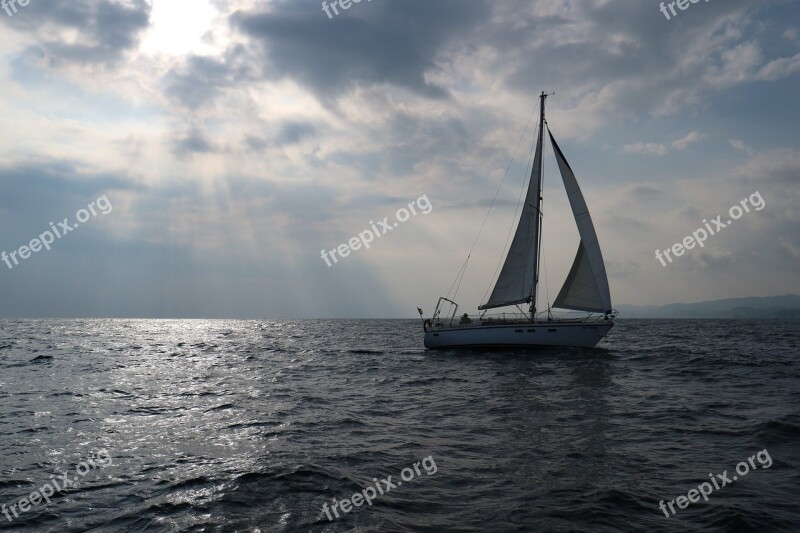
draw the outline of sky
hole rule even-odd
[[[613,303],[651,305],[800,292],[800,194],[800,10],[795,0],[710,0],[663,13],[655,0],[370,0],[326,10],[318,0],[32,0],[26,5],[5,0],[0,11],[0,223],[0,317],[284,318],[415,317],[417,305],[429,315],[456,278],[497,195],[458,289],[457,301],[466,312],[484,302],[514,223],[531,147],[539,93],[548,90],[547,123],[578,178],[591,213],[605,260]],[[580,238],[549,146],[544,167],[541,301],[553,301],[568,272]],[[664,266],[654,253],[669,248],[751,197],[764,202]],[[369,246],[339,247],[374,226],[380,234]]]

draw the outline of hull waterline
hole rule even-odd
[[[555,346],[593,348],[604,337],[613,326],[613,322],[595,323],[562,323],[552,322],[505,325],[486,325],[429,329],[425,334],[424,343],[426,348],[433,349],[475,348],[486,349],[525,348]]]

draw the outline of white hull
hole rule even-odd
[[[526,323],[499,325],[476,325],[445,327],[433,327],[425,333],[424,343],[426,348],[433,349],[464,348],[521,348],[543,346],[595,347],[613,326],[613,322],[553,322]]]

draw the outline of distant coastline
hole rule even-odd
[[[782,296],[734,298],[686,304],[680,303],[658,306],[642,306],[622,304],[616,307],[620,312],[619,318],[727,318],[764,319],[800,319],[800,295],[790,294]]]

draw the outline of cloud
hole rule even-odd
[[[777,59],[772,61],[761,67],[756,77],[757,80],[766,81],[772,81],[788,77],[800,71],[800,53],[790,57]]]
[[[760,46],[754,42],[746,42],[729,49],[722,50],[719,54],[719,58],[716,64],[710,65],[705,74],[705,80],[711,87],[720,88],[731,87],[749,81],[756,80],[756,68],[764,62]]]
[[[786,237],[781,236],[778,240],[780,244],[787,252],[790,256],[796,259],[800,260],[800,243],[792,242]]]
[[[632,196],[636,200],[655,200],[663,198],[665,195],[664,191],[654,186],[646,184],[634,184],[625,188],[628,190],[626,192]]]
[[[626,144],[623,149],[625,153],[635,153],[651,155],[666,155],[668,151],[668,147],[666,145],[658,143],[634,143],[632,144]]]
[[[754,150],[749,146],[745,144],[742,140],[735,139],[731,139],[728,141],[732,147],[737,150],[744,152],[752,157],[754,154]]]
[[[175,66],[163,77],[164,94],[181,107],[194,111],[212,103],[228,89],[252,82],[258,78],[257,68],[253,66],[255,59],[242,45],[236,45],[227,49],[221,57],[189,55],[180,63]]]
[[[322,13],[318,0],[300,0],[292,2],[276,2],[264,11],[239,11],[231,17],[232,24],[262,46],[262,65],[267,79],[279,79],[287,76],[313,91],[321,99],[334,102],[354,87],[385,84],[403,87],[428,98],[445,98],[448,92],[429,80],[428,74],[438,69],[437,58],[449,42],[462,41],[472,28],[488,18],[491,12],[490,4],[482,0],[467,2],[456,0],[405,0],[401,2],[382,2],[364,3],[332,20]]]
[[[679,151],[685,150],[689,145],[698,141],[704,138],[704,135],[696,131],[694,131],[689,133],[685,136],[679,139],[672,142],[672,147]]]
[[[191,130],[175,139],[173,146],[173,153],[178,156],[182,157],[194,154],[204,154],[216,152],[220,149],[214,146],[213,141],[199,128],[192,128]]]
[[[310,124],[296,121],[292,121],[283,124],[277,136],[276,141],[277,145],[295,144],[301,141],[301,140],[314,134],[315,128]]]
[[[704,138],[704,135],[694,130],[683,137],[673,141],[669,144],[661,143],[638,143],[626,144],[623,148],[624,153],[636,153],[648,155],[657,155],[661,156],[665,155],[673,149],[679,151],[683,151],[690,145]]]
[[[42,54],[48,63],[56,67],[71,63],[88,65],[120,62],[124,55],[138,45],[140,35],[149,26],[150,4],[144,0],[72,0],[68,2],[42,2],[32,1],[12,18],[0,17],[6,25],[17,31],[29,34],[35,39],[35,43],[28,48],[33,57]]]
[[[800,150],[785,148],[781,148],[759,153],[742,165],[737,165],[734,176],[747,183],[761,183],[766,182],[778,186],[797,184],[800,180]],[[794,188],[786,191],[785,197],[794,192]]]

